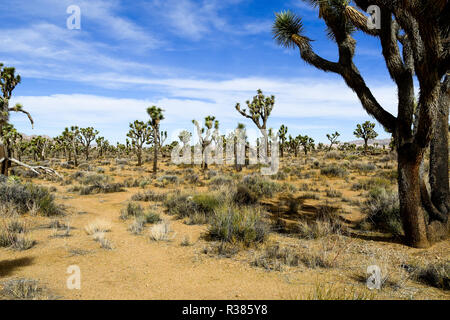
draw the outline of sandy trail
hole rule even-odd
[[[72,213],[62,220],[69,220],[72,227],[71,236],[66,238],[52,237],[52,229],[37,228],[32,231],[32,237],[38,241],[37,245],[30,250],[19,252],[4,249],[0,249],[0,274],[2,278],[32,278],[40,281],[63,299],[280,299],[289,295],[296,296],[299,291],[299,276],[288,276],[255,268],[233,259],[219,258],[211,258],[200,252],[207,243],[199,238],[207,227],[199,226],[188,226],[179,221],[170,221],[175,233],[175,238],[169,242],[151,242],[145,235],[135,236],[126,231],[129,223],[119,219],[119,212],[130,196],[129,192],[97,196],[73,196],[73,199],[65,199],[64,203]],[[111,232],[106,233],[106,238],[112,242],[114,250],[103,250],[84,230],[85,226],[97,219],[109,221],[112,226]],[[81,290],[67,290],[66,282],[68,277],[67,268],[71,265],[78,265],[81,271]],[[189,236],[192,246],[181,246],[180,243],[185,235]],[[82,255],[72,255],[73,250],[82,250],[88,252]],[[39,218],[41,224],[48,223],[49,219]],[[308,274],[302,274],[302,279],[308,279]],[[168,219],[172,218],[162,215]]]

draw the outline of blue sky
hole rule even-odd
[[[56,136],[68,125],[95,126],[111,142],[124,141],[129,122],[148,119],[145,110],[147,106],[156,105],[164,109],[166,118],[161,125],[175,139],[178,132],[184,129],[193,131],[192,119],[202,120],[206,115],[214,115],[220,120],[223,133],[236,127],[237,122],[244,122],[249,130],[256,129],[252,123],[238,114],[234,107],[237,102],[243,103],[254,95],[259,87],[266,95],[276,95],[276,103],[268,125],[277,129],[283,123],[287,125],[291,134],[308,134],[318,142],[326,142],[326,133],[340,131],[342,141],[354,140],[353,131],[357,123],[371,119],[361,107],[356,96],[338,76],[324,73],[306,65],[300,58],[297,50],[288,50],[278,47],[272,38],[271,28],[275,12],[290,9],[303,17],[307,35],[314,40],[312,47],[325,58],[337,59],[336,45],[326,38],[322,21],[317,18],[318,12],[299,0],[272,1],[260,0],[138,0],[132,1],[82,0],[14,0],[0,3],[0,61],[9,66],[15,66],[23,81],[15,90],[12,103],[20,102],[33,114],[36,124],[33,130],[23,115],[12,115],[12,122],[22,133]],[[358,44],[356,63],[381,104],[395,114],[396,92],[380,56],[381,50],[376,40],[360,34],[355,34]],[[67,15],[66,10],[69,5],[78,5],[81,9],[81,30],[69,30],[66,26]],[[377,130],[382,138],[390,137],[377,123]]]

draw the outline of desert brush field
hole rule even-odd
[[[307,156],[282,158],[279,172],[271,177],[260,176],[258,165],[248,166],[238,173],[233,167],[212,166],[205,171],[194,165],[173,165],[168,157],[163,158],[158,174],[153,176],[149,162],[138,168],[134,159],[103,158],[81,163],[77,168],[59,159],[45,161],[62,175],[62,179],[36,175],[20,167],[0,184],[3,194],[10,192],[23,193],[6,203],[2,202],[0,238],[0,273],[2,298],[63,299],[449,299],[448,277],[450,258],[449,241],[439,242],[430,249],[415,249],[402,245],[399,239],[402,233],[395,190],[396,164],[392,153],[380,149],[367,156],[339,150],[314,152]],[[382,270],[381,290],[369,290],[366,285],[367,277],[366,268],[377,264]],[[81,273],[81,290],[67,289],[67,268],[73,265],[79,266]]]

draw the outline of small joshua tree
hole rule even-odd
[[[33,153],[33,156],[35,161],[39,160],[43,161],[45,160],[46,152],[48,148],[49,144],[49,140],[46,138],[42,136],[36,136],[31,139],[30,144],[30,148]]]
[[[298,137],[294,138],[290,135],[289,136],[288,145],[291,152],[294,152],[294,156],[297,157],[298,155],[298,151],[300,144],[299,138]]]
[[[136,120],[129,125],[130,129],[127,135],[131,140],[131,145],[136,154],[138,161],[137,165],[140,166],[142,165],[142,152],[144,144],[150,144],[153,140],[152,141],[153,130],[150,121],[146,122]],[[126,149],[129,148],[129,142],[127,138],[127,144]]]
[[[368,145],[368,141],[371,139],[375,139],[378,135],[378,133],[374,130],[375,126],[375,123],[371,123],[370,121],[367,121],[362,124],[357,124],[357,128],[355,129],[354,134],[357,138],[360,138],[364,140],[364,153],[367,153]]]
[[[201,163],[203,169],[208,169],[208,162],[206,148],[209,147],[214,140],[212,131],[213,127],[217,132],[219,128],[219,121],[212,116],[205,117],[204,127],[201,127],[197,120],[192,120],[192,123],[196,126],[199,140],[199,144],[201,149],[202,157]]]
[[[286,136],[288,131],[288,127],[284,126],[286,125],[281,125],[281,126],[278,132],[278,135],[281,142],[279,147],[280,149],[280,156],[283,157],[284,157],[284,148],[286,141]]]
[[[301,145],[306,156],[311,149],[314,149],[314,139],[311,138],[306,135],[304,136],[300,135],[297,137],[300,145]]]
[[[338,145],[340,142],[337,140],[340,135],[337,131],[331,135],[329,134],[326,135],[328,140],[330,141],[330,145],[329,146],[328,151],[331,151],[333,146],[334,145]]]
[[[155,106],[154,106],[147,108],[147,112],[151,119],[150,122],[149,122],[152,128],[154,154],[153,163],[153,174],[156,174],[157,170],[158,150],[159,147],[161,147],[161,134],[159,130],[160,125],[160,121],[164,119],[163,112],[164,110]],[[165,135],[167,138],[167,131]]]
[[[84,153],[85,153],[86,161],[90,160],[89,159],[90,146],[91,144],[95,139],[99,132],[92,127],[88,127],[86,128],[80,128],[78,137],[80,142],[83,147]]]
[[[98,155],[99,157],[103,157],[108,149],[109,147],[109,141],[107,140],[103,137],[99,137],[95,140],[97,147]]]
[[[268,139],[267,128],[267,122],[270,115],[274,107],[275,101],[275,96],[273,95],[269,97],[264,96],[262,90],[258,89],[257,91],[257,95],[253,97],[253,101],[246,101],[248,109],[241,109],[241,106],[238,102],[235,107],[238,112],[245,117],[252,120],[257,127],[263,135],[262,145],[263,155],[264,158],[267,158]]]
[[[74,158],[74,166],[77,167],[78,165],[78,155],[80,151],[80,134],[79,127],[77,126],[70,126],[70,131],[67,127],[63,133],[64,134],[65,134],[69,142],[70,143]]]

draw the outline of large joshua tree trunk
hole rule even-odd
[[[405,146],[398,148],[398,184],[400,204],[400,213],[405,235],[405,239],[408,245],[419,248],[425,248],[429,246],[427,231],[427,227],[421,201],[420,181],[419,170],[423,155],[421,154],[414,156],[411,149],[411,145],[405,145]]]
[[[430,147],[430,167],[429,178],[431,189],[431,201],[440,212],[446,215],[449,215],[449,179],[448,164],[449,160],[448,147],[448,132],[450,90],[450,81],[448,75],[443,83],[442,83],[438,110],[436,113],[436,121]]]
[[[8,176],[9,164],[8,156],[6,147],[2,144],[0,144],[0,159],[3,159],[2,163],[0,164],[1,174],[7,176]]]
[[[142,164],[142,149],[138,149],[137,154],[137,159],[138,161],[137,166],[141,166]]]

